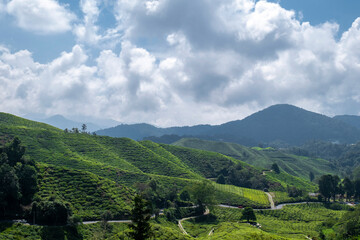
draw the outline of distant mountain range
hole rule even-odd
[[[270,107],[249,116],[244,119],[213,126],[209,125],[198,125],[190,127],[181,127],[159,128],[144,123],[140,124],[124,124],[114,127],[97,131],[96,134],[114,137],[127,137],[136,140],[149,139],[160,142],[164,139],[172,139],[175,141],[182,137],[194,137],[208,140],[233,142],[249,146],[254,146],[261,143],[268,144],[276,144],[280,146],[289,145],[300,145],[311,140],[319,140],[331,142],[348,143],[354,143],[360,140],[360,117],[356,116],[337,116],[333,118],[320,114],[308,111],[292,105],[284,104],[278,104]]]
[[[56,127],[62,129],[68,129],[77,128],[81,130],[83,124],[85,123],[87,127],[87,131],[90,132],[94,132],[98,130],[111,127],[119,124],[120,123],[113,120],[101,119],[102,120],[90,119],[83,122],[74,120],[71,120],[61,115],[56,115],[49,117],[45,117],[29,115],[28,116],[24,116],[28,119],[48,124]],[[96,121],[96,123],[90,122],[92,121]]]
[[[344,122],[359,129],[360,129],[360,116],[348,115],[338,115],[340,116],[336,116],[333,118]]]

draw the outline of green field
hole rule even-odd
[[[243,188],[231,185],[215,184],[214,182],[215,189],[221,192],[230,193],[235,194],[239,196],[250,200],[258,204],[258,206],[266,207],[270,207],[270,204],[267,196],[263,191],[252,189]]]

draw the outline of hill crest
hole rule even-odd
[[[336,118],[331,118],[325,115],[313,112],[288,104],[276,104],[253,114],[241,120],[237,120],[214,126],[210,125],[199,125],[188,127],[157,128],[149,124],[120,125],[109,129],[105,129],[97,132],[97,134],[115,137],[129,137],[137,140],[141,140],[147,137],[156,137],[150,139],[156,141],[156,138],[166,135],[174,135],[199,138],[207,140],[233,142],[249,146],[255,146],[260,143],[277,144],[280,146],[295,145],[300,145],[312,140],[318,140],[343,143],[354,143],[360,140],[360,129]]]

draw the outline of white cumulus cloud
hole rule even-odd
[[[85,16],[73,30],[80,44],[46,64],[37,63],[28,50],[13,52],[6,48],[0,47],[0,100],[9,104],[2,105],[0,110],[18,113],[37,112],[68,114],[74,112],[78,114],[108,117],[124,122],[148,122],[164,126],[206,123],[216,124],[231,120],[240,119],[253,112],[276,103],[288,103],[327,114],[357,114],[360,100],[360,48],[358,42],[360,35],[360,18],[355,20],[351,28],[339,39],[335,37],[339,27],[336,23],[325,23],[315,26],[296,18],[296,13],[283,8],[278,4],[265,1],[241,0],[146,0],[116,0],[114,12],[117,23],[116,28],[100,29],[98,23],[102,3],[95,0],[82,0],[79,5]],[[121,47],[117,50],[106,45],[105,38],[120,41]],[[100,53],[92,59],[90,53],[94,44],[100,48]],[[108,38],[107,32],[115,34]]]
[[[15,17],[17,25],[21,28],[28,31],[33,31],[37,33],[44,34],[49,34],[62,33],[71,30],[71,22],[75,20],[76,16],[72,13],[65,7],[61,5],[55,0],[11,0],[7,5],[6,9],[7,13]]]

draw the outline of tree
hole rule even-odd
[[[18,164],[15,169],[16,169],[16,173],[19,179],[19,183],[22,195],[22,197],[21,202],[26,205],[30,203],[34,194],[35,194],[38,189],[37,184],[37,172],[34,166],[33,166],[26,164]]]
[[[220,174],[218,177],[216,182],[220,184],[225,184],[225,176],[224,178],[223,174]]]
[[[303,191],[302,190],[297,188],[293,186],[292,187],[288,186],[287,188],[288,196],[291,197],[295,197],[293,198],[299,197],[303,195]]]
[[[205,212],[206,206],[210,206],[215,204],[215,200],[214,195],[215,189],[213,185],[209,182],[208,181],[204,181],[200,184],[195,184],[191,189],[191,194],[193,202],[197,203],[200,211]]]
[[[108,210],[104,211],[101,215],[101,224],[104,230],[108,229],[109,227],[110,229],[110,225],[108,223],[109,220],[113,219],[113,217],[112,213]]]
[[[248,222],[252,221],[256,221],[256,217],[254,212],[253,209],[254,208],[249,207],[245,207],[242,213],[242,215],[241,219],[244,219]]]
[[[22,146],[19,138],[16,137],[2,149],[1,147],[0,150],[0,213],[2,217],[8,214],[8,217],[12,217],[21,212],[20,203],[27,205],[31,203],[33,196],[37,190],[37,172],[35,166],[35,162],[24,158],[25,148]]]
[[[19,181],[13,168],[7,164],[3,164],[0,168],[0,207],[1,207],[0,211],[1,215],[0,218],[5,217],[7,214],[7,210],[14,210],[18,204],[21,197],[20,189],[19,185]]]
[[[186,190],[185,190],[181,192],[180,196],[179,196],[181,200],[186,201],[190,201],[190,195],[188,191]]]
[[[320,192],[323,197],[324,195],[325,201],[327,200],[331,201],[330,200],[332,189],[332,184],[331,186],[332,179],[331,181],[332,177],[331,175],[323,175],[319,180],[319,192]]]
[[[311,182],[313,181],[315,177],[313,172],[310,172],[309,174],[309,178]]]
[[[349,200],[354,194],[354,185],[351,180],[347,177],[345,177],[343,181],[343,188],[346,195],[346,199]]]
[[[4,164],[8,164],[8,159],[7,154],[3,152],[2,154],[1,152],[0,159],[0,166]]]
[[[20,138],[16,137],[5,147],[4,152],[6,153],[8,161],[8,164],[12,167],[14,167],[15,166],[17,162],[24,162],[23,155],[24,157],[25,151],[25,146],[24,148],[21,144]]]
[[[356,179],[354,183],[355,198],[358,199],[360,198],[360,179]]]
[[[51,199],[45,201],[35,202],[33,203],[31,215],[29,220],[34,222],[32,223],[36,224],[57,225],[63,225],[67,224],[69,216],[71,215],[71,213],[69,205],[59,200],[53,198],[49,198]]]
[[[136,240],[142,240],[150,238],[152,235],[151,226],[149,222],[149,221],[151,217],[151,211],[148,205],[149,205],[148,202],[139,195],[136,195],[134,199],[134,207],[131,212],[131,217],[132,223],[128,226],[131,230],[131,232],[129,232],[130,237],[131,237]]]
[[[82,133],[86,133],[87,127],[87,125],[86,124],[82,124],[82,128],[80,129],[82,129]]]
[[[330,199],[332,196],[335,202],[335,197],[338,192],[339,194],[339,184],[340,180],[338,176],[334,175],[335,176],[329,175],[324,175],[320,178],[319,183],[319,189],[320,193],[324,196],[325,200],[331,201],[330,200]]]
[[[335,176],[332,176],[332,196],[334,201],[336,200],[335,197],[336,199],[336,194],[341,194],[341,187],[339,183],[340,183],[340,179],[337,175],[333,175]]]
[[[271,166],[271,168],[275,173],[279,174],[280,172],[279,166],[275,163]]]

